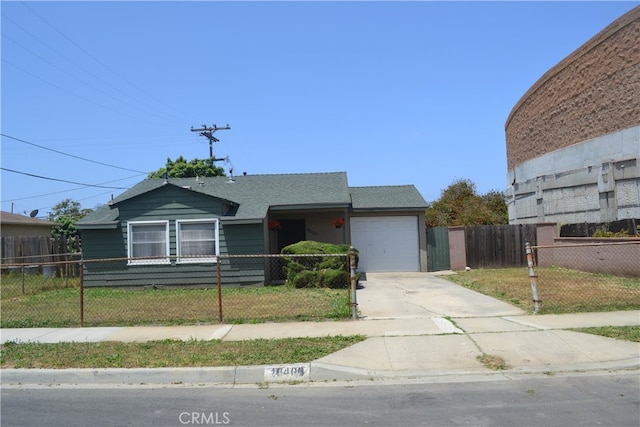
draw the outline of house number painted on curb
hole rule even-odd
[[[273,366],[265,368],[264,377],[265,381],[270,380],[280,381],[303,380],[308,379],[310,369],[308,364],[299,364],[295,365],[291,365]]]

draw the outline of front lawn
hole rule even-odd
[[[610,311],[640,309],[640,278],[629,278],[617,276],[591,273],[555,267],[538,267],[534,270],[537,276],[536,284],[540,305],[540,314]],[[481,269],[464,271],[442,277],[460,285],[512,304],[528,311],[534,311],[531,282],[527,268],[506,268],[504,269]]]
[[[319,288],[297,289],[286,286],[252,287],[248,288],[223,288],[221,305],[217,289],[172,289],[168,290],[150,289],[131,290],[107,288],[87,288],[82,294],[79,286],[36,286],[29,282],[23,287],[28,291],[21,293],[22,284],[3,280],[0,286],[2,315],[0,325],[4,328],[29,327],[67,327],[80,326],[82,317],[84,326],[119,326],[160,324],[165,325],[211,323],[220,323],[220,308],[222,308],[222,321],[226,323],[237,323],[275,321],[338,319],[350,317],[348,289],[331,289]],[[37,281],[38,277],[26,277],[26,281]]]
[[[195,341],[164,340],[140,343],[105,342],[95,343],[66,343],[50,344],[10,342],[0,346],[0,365],[1,369],[14,368],[49,368],[53,369],[76,368],[143,368],[240,366],[274,364],[307,363],[362,341],[366,338],[359,335],[312,338],[293,338],[268,340],[264,339],[240,341]]]

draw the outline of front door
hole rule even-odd
[[[304,218],[299,220],[279,220],[281,227],[278,233],[278,254],[284,247],[301,241],[306,240],[306,224]]]

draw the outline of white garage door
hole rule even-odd
[[[366,272],[411,271],[419,271],[419,246],[417,217],[357,217],[350,220],[351,230],[351,243],[359,250],[359,259],[358,270]]]

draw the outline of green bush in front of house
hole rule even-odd
[[[349,286],[350,282],[350,274],[345,271],[329,269],[319,270],[321,271],[304,270],[296,274],[290,282],[295,288],[307,288],[320,287],[336,289],[345,288]]]
[[[296,288],[306,288],[315,287],[318,280],[318,272],[309,270],[303,270],[293,275],[291,279],[287,279],[287,283],[291,285]],[[289,272],[288,275],[289,278]]]
[[[350,285],[349,262],[348,257],[350,246],[345,244],[339,245],[313,241],[302,241],[282,248],[281,253],[285,255],[317,255],[315,256],[293,257],[285,257],[285,264],[284,271],[287,283],[297,288],[319,287],[334,288],[346,288]],[[321,256],[324,254],[343,254],[346,256]],[[356,265],[358,258],[358,253],[356,249]]]
[[[320,283],[321,287],[332,288],[332,289],[341,288],[345,288],[349,287],[350,283],[350,274],[345,270],[336,270],[329,269],[321,271]]]

